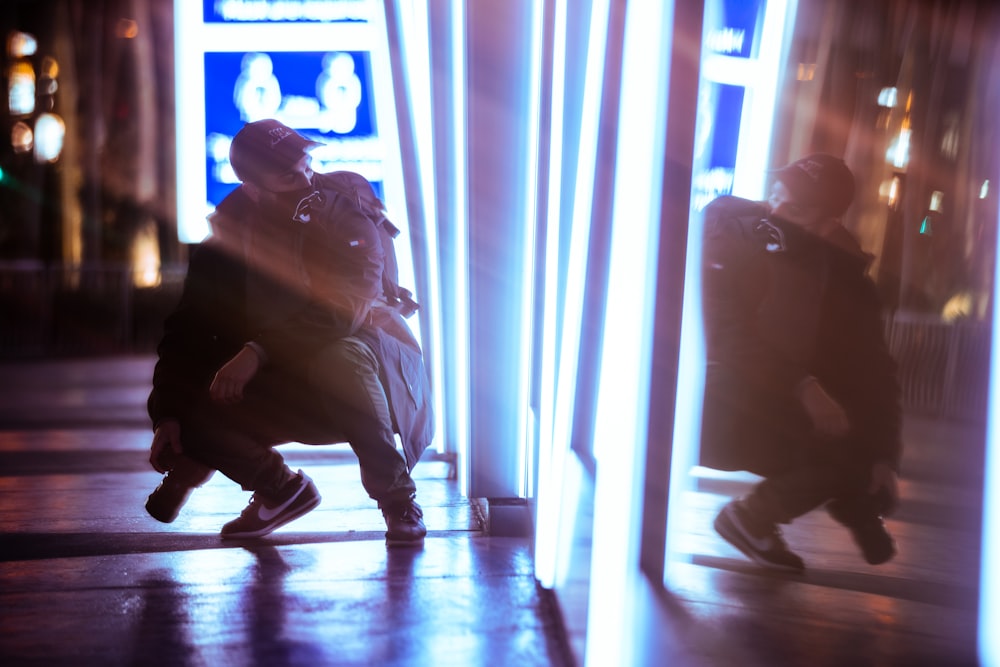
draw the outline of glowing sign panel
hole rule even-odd
[[[311,152],[315,171],[354,170],[368,178],[399,223],[404,223],[405,208],[386,35],[380,3],[372,0],[205,0],[201,4],[176,2],[178,181],[178,233],[182,242],[198,243],[209,233],[205,216],[239,183],[227,159],[232,138],[246,122],[273,117],[324,145]]]
[[[206,87],[205,92],[207,147],[206,156],[207,192],[209,201],[219,202],[238,181],[229,164],[228,155],[230,141],[244,123],[267,118],[276,118],[309,138],[325,144],[312,152],[315,170],[349,169],[365,174],[378,185],[381,180],[381,155],[373,108],[369,53],[365,52],[223,52],[207,52],[205,56]]]
[[[355,20],[365,21],[370,20],[372,8],[368,0],[341,0],[333,2],[326,0],[203,0],[203,15],[205,23],[218,22],[303,22],[307,21],[324,22]]]
[[[762,176],[768,160],[774,102],[780,65],[780,52],[787,40],[783,38],[786,27],[787,6],[784,0],[706,0],[703,30],[702,79],[700,87],[696,133],[693,193],[694,205],[699,210],[720,195],[733,194],[754,198],[761,197]]]

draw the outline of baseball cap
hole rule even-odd
[[[835,218],[843,215],[853,201],[855,190],[854,175],[841,158],[825,153],[813,153],[771,172],[777,180],[784,184],[796,198],[807,204],[821,207]]]
[[[307,151],[322,144],[306,138],[277,120],[265,119],[248,123],[234,136],[230,148],[230,162],[237,176],[242,180],[271,173],[281,172],[295,165]]]

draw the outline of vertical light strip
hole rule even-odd
[[[640,576],[638,551],[641,525],[642,482],[648,419],[653,320],[659,237],[660,192],[662,187],[669,63],[671,47],[673,3],[628,3],[624,36],[609,274],[594,434],[597,465],[586,657],[586,665],[635,665],[635,593]]]
[[[996,304],[1000,303],[1000,242],[994,250],[993,310],[990,367],[985,454],[985,467],[983,479],[983,509],[981,571],[979,598],[978,638],[980,664],[986,666],[1000,665],[1000,635],[996,630],[1000,625],[1000,350],[997,343],[1000,338],[1000,309]],[[998,228],[1000,228],[1000,209],[996,213]]]
[[[451,4],[451,64],[453,136],[452,171],[454,180],[452,187],[454,224],[453,273],[455,277],[454,294],[454,316],[451,323],[454,345],[452,384],[454,395],[454,419],[460,492],[467,496],[469,485],[468,465],[470,424],[470,363],[468,233],[467,132],[466,29],[465,0],[453,0]]]
[[[203,23],[200,4],[188,2],[175,2],[174,9],[175,43],[175,85],[176,161],[177,225],[180,242],[190,243],[202,240],[209,232],[206,216],[210,213],[204,178],[190,178],[191,165],[203,164],[204,158],[205,117],[204,82],[204,52]]]
[[[580,341],[592,214],[592,204],[604,80],[604,70],[609,11],[609,0],[593,0],[591,14],[577,169],[571,220],[570,239],[561,328],[559,359],[555,391],[556,398],[553,425],[553,447],[568,446],[571,441],[576,393]]]
[[[705,352],[702,316],[701,287],[702,217],[692,210],[689,214],[688,239],[679,351],[677,387],[674,416],[674,428],[671,461],[663,574],[665,584],[670,576],[670,562],[674,556],[673,546],[676,542],[675,533],[682,524],[679,515],[690,509],[685,507],[682,498],[691,486],[691,468],[696,464],[700,447],[700,436],[705,370]]]
[[[535,545],[535,575],[543,587],[552,588],[562,582],[556,567],[560,529],[560,506],[565,456],[569,443],[556,444],[553,439],[556,377],[558,370],[558,290],[560,270],[560,248],[562,205],[562,180],[566,51],[566,0],[555,0],[553,34],[550,110],[550,131],[543,300],[544,309],[541,346],[539,404],[539,484],[538,488]]]
[[[751,199],[762,199],[764,195],[767,169],[769,165],[775,103],[786,57],[790,44],[796,8],[796,0],[766,0],[762,31],[758,41],[760,45],[756,61],[750,69],[751,79],[742,83],[748,89],[740,130],[732,194]]]
[[[560,312],[561,325],[554,339],[559,341],[557,357],[544,357],[543,365],[555,364],[553,394],[554,398],[551,427],[551,479],[554,483],[551,501],[539,519],[539,532],[559,521],[561,493],[565,462],[571,440],[576,392],[578,361],[592,209],[592,204],[601,104],[604,79],[603,74],[608,24],[609,0],[594,0],[591,5],[591,14],[576,177],[571,214],[570,236],[563,301],[546,307]],[[557,582],[564,573],[555,571],[560,544],[545,545],[553,559],[549,565]],[[549,288],[558,295],[558,274],[548,276],[555,281]],[[559,530],[552,530],[546,539],[557,540]],[[561,240],[558,236],[554,241],[557,246]]]
[[[430,27],[426,3],[403,1],[396,4],[399,15],[398,31],[402,38],[402,64],[405,69],[411,120],[423,214],[424,249],[428,295],[416,294],[418,302],[430,302],[431,308],[421,309],[421,316],[426,321],[430,337],[432,386],[434,411],[439,425],[447,421],[444,397],[444,362],[445,354],[442,335],[442,292],[439,265],[438,209],[436,195],[431,64]],[[442,429],[438,427],[433,445],[439,452],[443,450]]]
[[[542,61],[544,2],[532,2],[529,86],[528,102],[526,112],[527,118],[525,178],[525,210],[524,215],[525,233],[522,257],[522,274],[520,353],[521,357],[518,375],[518,431],[520,438],[518,445],[519,497],[526,498],[534,484],[534,471],[531,464],[533,457],[529,456],[534,442],[534,425],[530,417],[530,399],[535,300],[535,266],[536,238],[538,219],[539,155],[541,101]]]
[[[370,32],[367,41],[372,71],[372,86],[375,98],[377,137],[381,145],[382,155],[381,159],[384,200],[390,219],[397,219],[401,232],[394,242],[397,252],[397,267],[400,285],[412,287],[416,284],[412,248],[412,238],[408,216],[406,190],[403,175],[399,133],[399,127],[393,83],[384,4],[379,0],[369,0]],[[419,335],[418,320],[423,314],[418,312],[411,320]]]

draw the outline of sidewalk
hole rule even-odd
[[[424,460],[414,470],[430,533],[423,551],[386,550],[381,516],[361,488],[353,455],[347,447],[283,447],[290,464],[308,470],[325,497],[318,509],[265,539],[233,544],[218,539],[218,528],[243,508],[249,496],[219,474],[197,492],[175,524],[158,524],[141,507],[158,478],[145,461],[151,433],[144,409],[154,360],[139,357],[0,364],[0,659],[2,665],[433,665],[571,665],[552,598],[536,588],[528,540],[483,536],[478,508],[460,496],[444,461]],[[789,543],[808,563],[805,575],[776,575],[758,568],[715,534],[710,523],[721,505],[750,488],[750,476],[700,473],[686,495],[666,590],[651,590],[645,613],[636,616],[656,650],[648,664],[677,667],[886,665],[975,666],[983,441],[982,426],[907,416],[900,510],[887,522],[899,545],[899,557],[877,568],[863,563],[846,532],[819,510],[784,528]]]
[[[678,642],[673,649],[689,658],[679,664],[690,666],[739,664],[744,666],[801,665],[838,667],[844,665],[954,667],[976,666],[982,488],[983,427],[910,415],[904,419],[904,452],[900,482],[901,506],[885,523],[897,541],[898,555],[885,565],[871,566],[863,562],[848,533],[820,508],[781,528],[790,548],[806,560],[806,572],[800,575],[768,572],[756,566],[716,534],[711,523],[724,503],[747,492],[756,479],[751,475],[698,470],[693,489],[683,495],[682,526],[675,526],[677,547],[668,566],[667,613],[656,622],[669,625]]]
[[[223,543],[217,530],[244,507],[250,496],[219,474],[195,493],[177,521],[165,526],[146,516],[142,503],[159,479],[146,460],[151,432],[144,408],[154,360],[143,357],[0,364],[0,664],[7,665],[362,665],[567,665],[551,601],[536,589],[528,540],[483,536],[478,509],[460,496],[444,461],[424,460],[414,470],[429,532],[424,549],[386,549],[382,516],[360,486],[356,461],[348,447],[283,446],[289,465],[306,469],[324,495],[321,507],[264,539]]]

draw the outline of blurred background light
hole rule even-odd
[[[50,113],[43,113],[38,116],[35,125],[35,157],[37,162],[44,163],[57,161],[62,152],[65,135],[65,124],[60,116]]]
[[[34,143],[34,135],[30,127],[24,121],[18,121],[13,126],[11,132],[11,143],[15,153],[25,153],[32,150]]]
[[[37,50],[37,41],[35,37],[28,33],[16,31],[12,31],[8,36],[8,55],[13,58],[18,58],[30,56],[35,54]]]
[[[30,63],[26,61],[20,61],[12,64],[8,69],[8,106],[11,116],[18,116],[29,115],[34,112],[36,92],[35,87],[35,73]]]
[[[115,33],[117,37],[127,39],[133,39],[138,36],[138,23],[134,20],[125,18],[121,18],[116,22]]]
[[[940,191],[934,191],[931,196],[929,205],[928,207],[930,211],[941,212],[942,208],[944,193]]]
[[[886,87],[881,89],[878,98],[878,105],[885,108],[894,108],[897,103],[897,89],[894,87]]]

